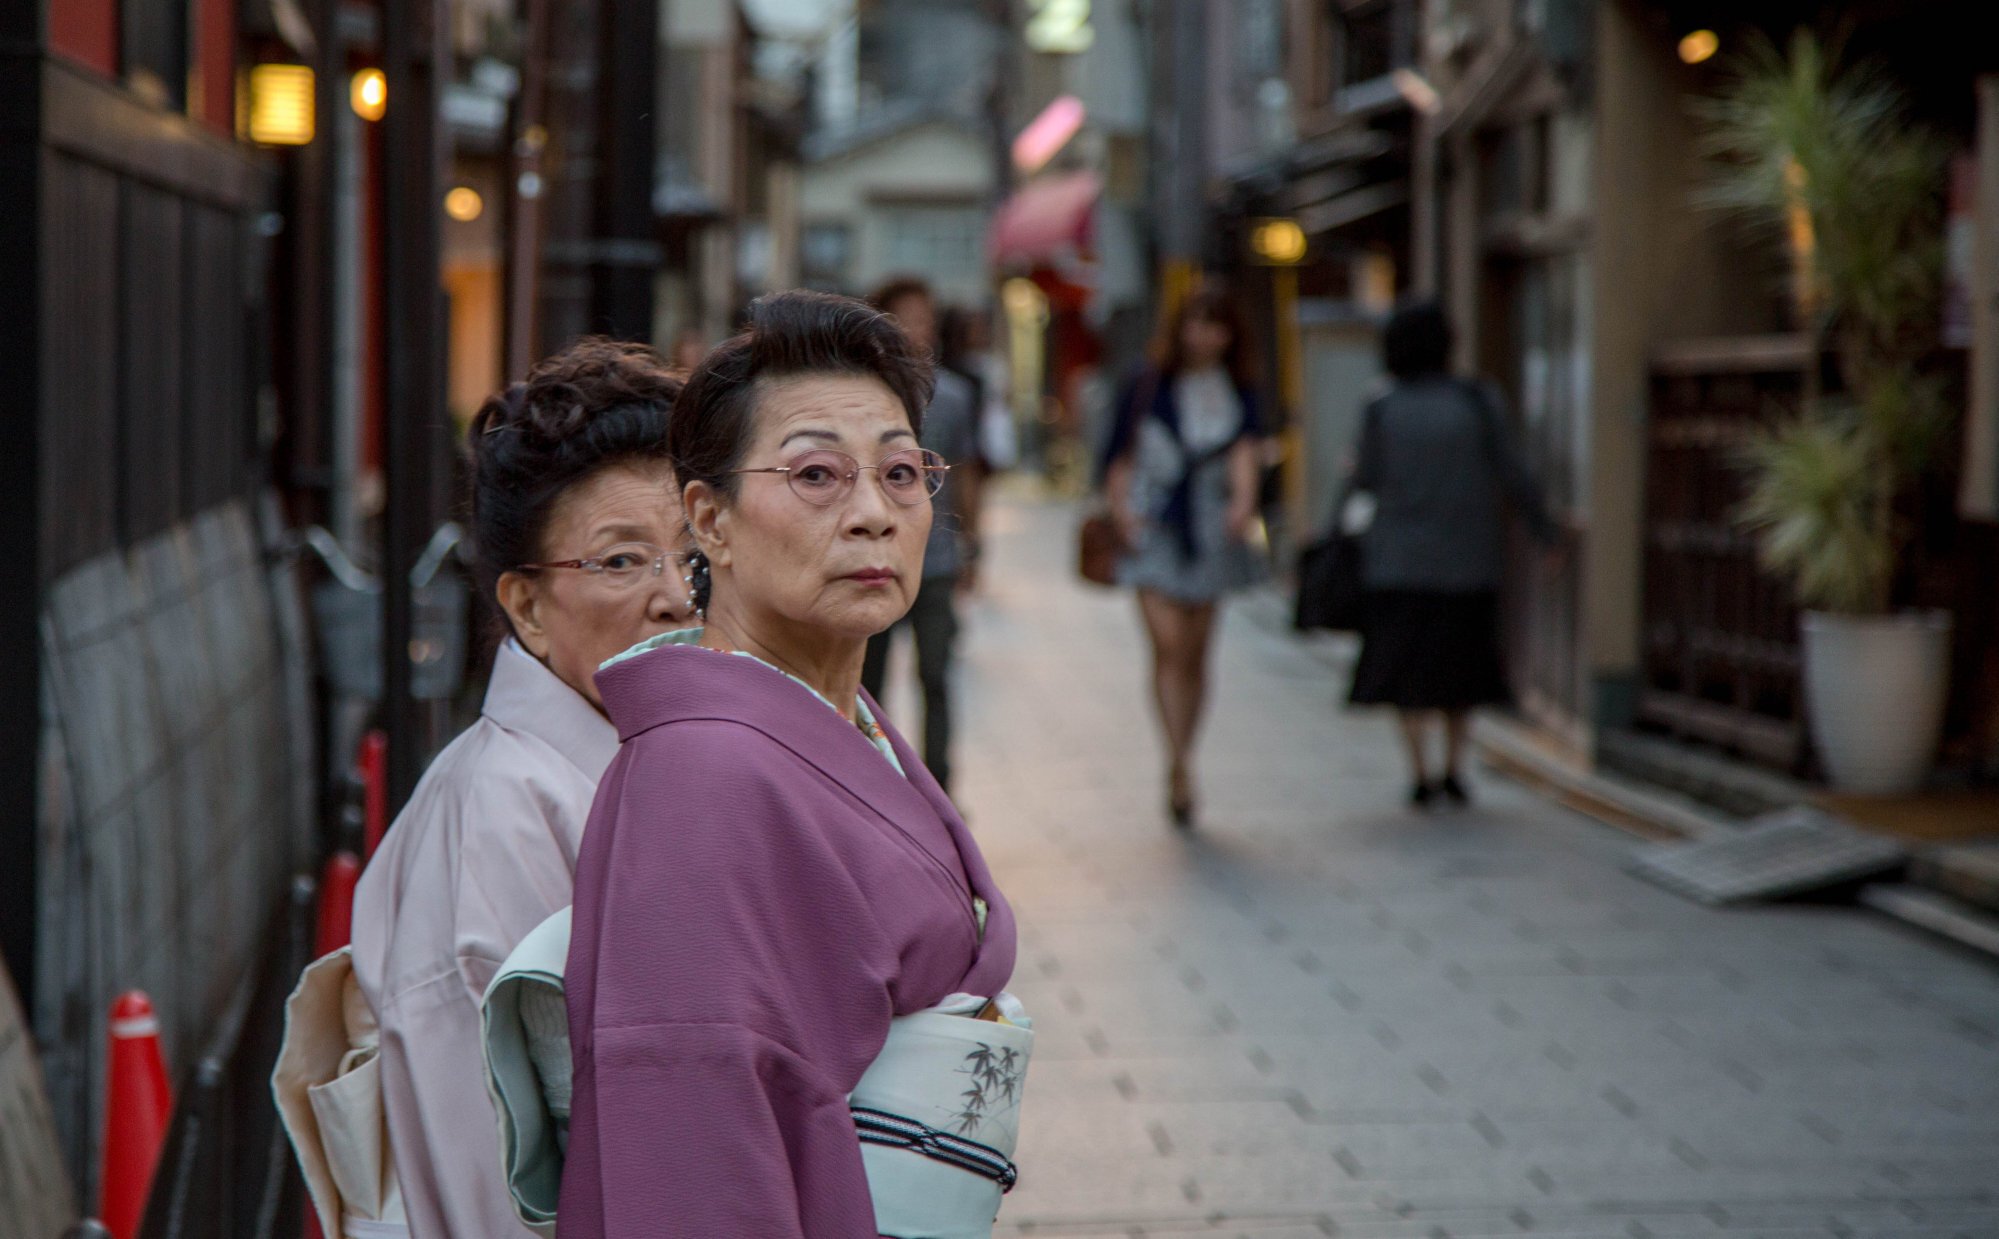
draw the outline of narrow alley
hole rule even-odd
[[[1271,597],[1241,604],[1226,617],[1202,762],[1203,822],[1190,838],[1166,825],[1131,599],[1075,583],[1068,566],[1073,516],[1067,507],[1013,500],[992,513],[992,568],[964,638],[960,800],[1023,918],[1017,988],[1038,1016],[1039,1042],[1021,1138],[1023,1179],[1000,1217],[1003,1235],[1439,1236],[1991,1236],[1999,1233],[1999,969],[1857,909],[1802,906],[1721,912],[1693,905],[1620,871],[1632,840],[1488,774],[1471,812],[1410,815],[1388,721],[1342,710],[1340,664],[1290,636]],[[890,709],[907,710],[905,676]]]

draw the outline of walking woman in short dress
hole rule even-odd
[[[1120,567],[1119,581],[1135,588],[1153,655],[1153,687],[1166,747],[1168,811],[1177,827],[1192,827],[1196,805],[1192,753],[1207,694],[1207,660],[1221,598],[1260,581],[1265,563],[1247,539],[1257,514],[1262,424],[1245,372],[1241,323],[1224,297],[1204,292],[1188,298],[1173,317],[1155,361],[1124,390],[1105,457],[1104,486],[1130,552]]]

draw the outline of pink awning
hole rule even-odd
[[[1093,208],[1102,191],[1102,181],[1094,172],[1082,171],[1041,179],[1024,186],[1003,203],[994,216],[989,236],[989,252],[995,264],[1033,263],[1052,259],[1069,251],[1088,248],[1091,238]]]

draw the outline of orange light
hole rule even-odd
[[[444,210],[449,217],[460,222],[471,222],[479,218],[483,211],[483,198],[476,190],[468,186],[460,185],[448,191],[444,199]]]
[[[1678,54],[1683,63],[1690,65],[1702,63],[1712,58],[1719,51],[1719,37],[1713,30],[1699,29],[1688,34],[1679,41]]]
[[[1251,247],[1254,253],[1265,262],[1273,265],[1288,266],[1297,264],[1304,258],[1307,248],[1307,238],[1302,228],[1296,221],[1286,218],[1275,218],[1262,221],[1252,230]]]
[[[350,83],[350,104],[354,112],[363,119],[372,122],[379,122],[385,114],[388,90],[385,72],[378,68],[366,68],[354,74]]]

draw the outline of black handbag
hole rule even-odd
[[[1293,624],[1296,630],[1358,631],[1364,610],[1363,553],[1360,536],[1345,533],[1342,520],[1346,497],[1342,494],[1327,535],[1305,547],[1299,554],[1296,577],[1297,585]]]

